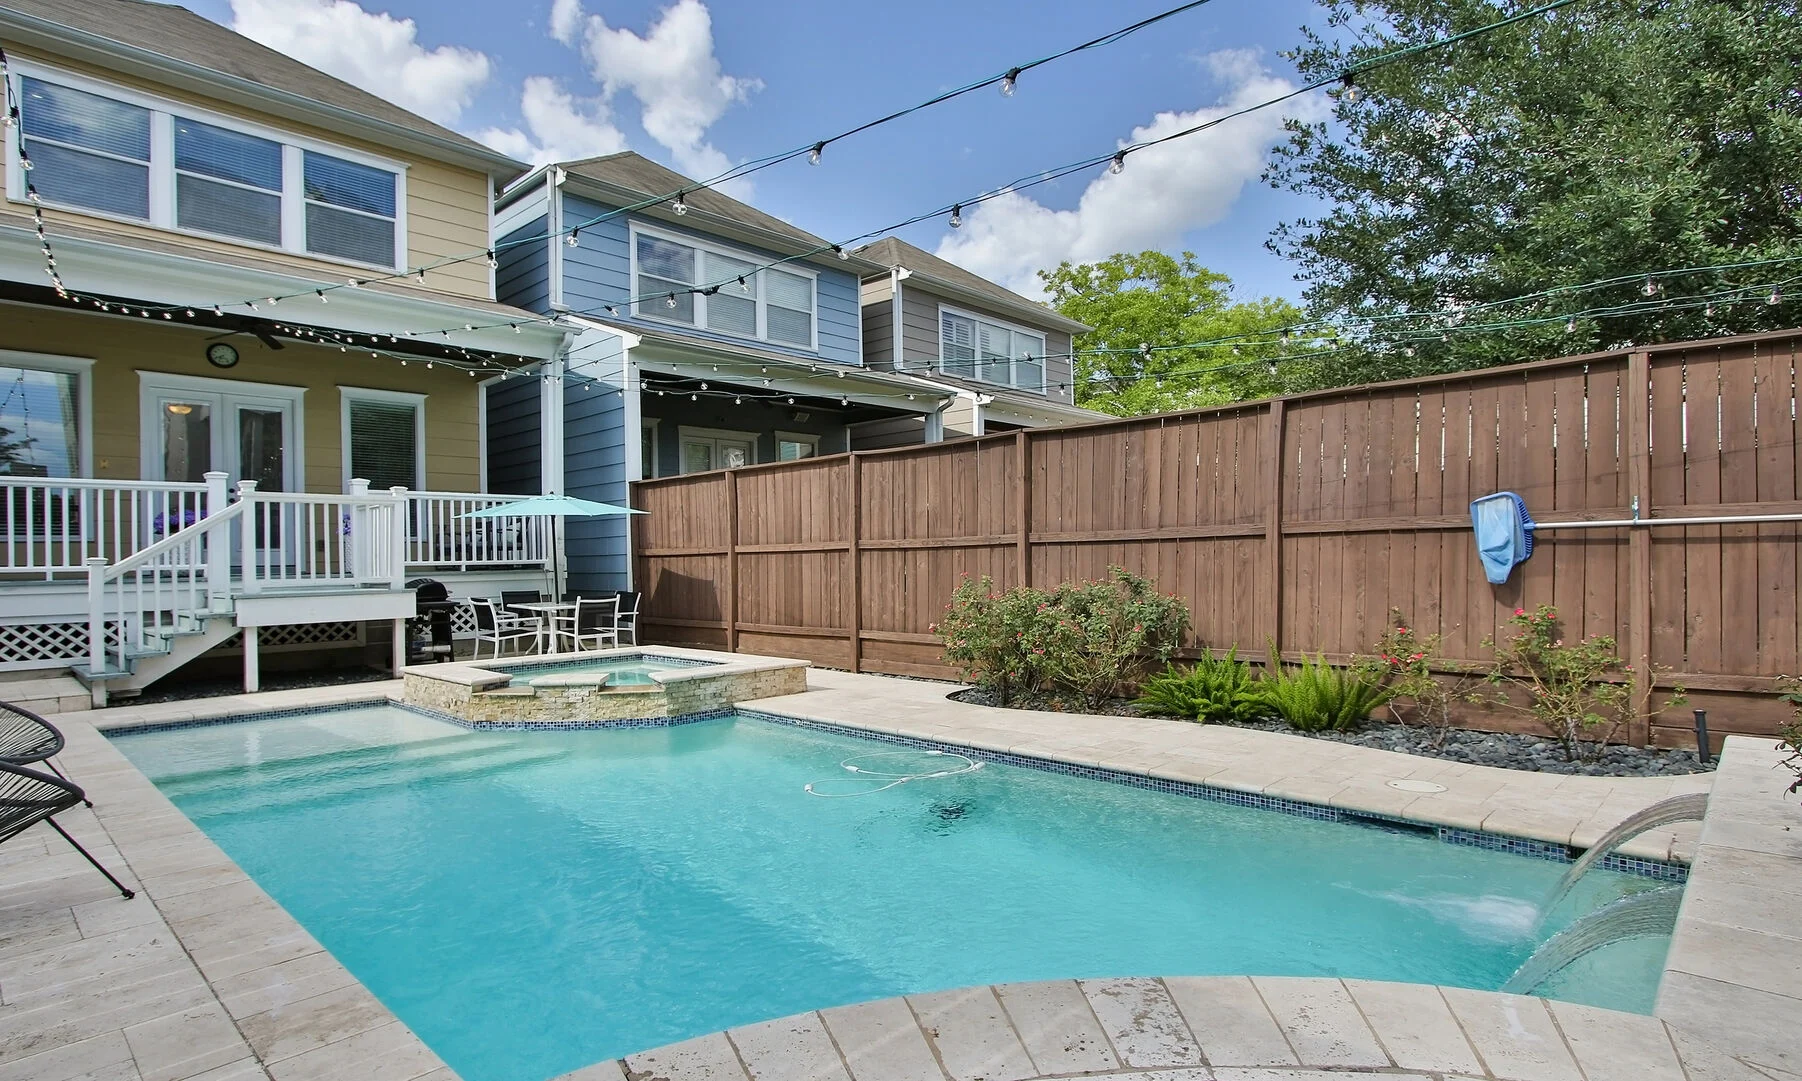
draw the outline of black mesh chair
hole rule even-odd
[[[519,611],[513,607],[520,604],[533,604],[542,603],[544,598],[541,592],[532,590],[504,590],[501,594],[501,605],[504,610],[518,616],[535,620],[539,619],[539,613]]]
[[[50,759],[64,748],[64,738],[57,728],[30,710],[0,701],[0,764],[29,766],[40,763],[60,779],[69,780]],[[83,800],[91,807],[91,801]]]
[[[615,645],[624,644],[627,635],[630,635],[630,645],[638,645],[637,630],[641,593],[636,591],[619,591],[614,595],[618,598],[615,616]]]
[[[0,845],[41,821],[49,825],[119,890],[125,899],[131,899],[136,894],[125,886],[57,823],[52,817],[85,801],[85,796],[80,788],[60,777],[34,771],[23,766],[0,763]]]

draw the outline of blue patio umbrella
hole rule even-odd
[[[464,513],[458,518],[487,518],[542,517],[551,519],[551,554],[554,571],[553,581],[555,597],[561,598],[562,593],[561,582],[555,554],[555,521],[567,517],[611,517],[647,513],[636,509],[559,494],[550,494],[531,497]]]

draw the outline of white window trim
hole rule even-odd
[[[285,132],[174,99],[160,97],[37,62],[8,57],[12,83],[8,89],[9,101],[21,101],[23,78],[37,78],[151,111],[151,145],[149,219],[139,218],[45,200],[45,207],[109,221],[135,225],[266,251],[272,251],[335,264],[393,272],[408,267],[407,163]],[[276,245],[176,225],[173,119],[174,115],[275,142],[283,146],[282,244]],[[301,176],[303,152],[309,150],[393,173],[396,179],[395,262],[386,266],[307,251],[304,225],[305,201]],[[5,139],[6,197],[11,202],[26,203],[24,171],[18,167],[19,138]]]
[[[677,465],[679,473],[687,473],[682,468],[683,464],[682,445],[691,438],[712,440],[727,439],[748,443],[750,451],[748,465],[758,465],[759,438],[757,433],[753,432],[687,426],[683,425],[678,427],[678,456]],[[717,464],[713,470],[727,468]]]
[[[354,401],[411,405],[415,407],[415,463],[416,491],[430,491],[426,470],[426,394],[338,385],[340,401],[340,430],[342,484],[346,492],[353,476],[350,431],[350,408]]]
[[[780,460],[780,443],[789,442],[812,445],[813,450],[809,457],[818,457],[820,453],[821,436],[817,434],[790,432],[778,430],[774,432],[774,438],[777,444],[777,460]]]
[[[0,349],[0,366],[30,369],[75,375],[77,379],[77,453],[74,467],[79,478],[93,478],[93,358]]]
[[[980,377],[980,346],[970,376],[949,372],[945,365],[944,350],[943,317],[947,314],[1037,337],[1049,351],[1049,334],[1045,331],[949,305],[939,303],[934,335],[938,344],[936,363],[939,372],[959,378],[965,378],[985,384],[1049,396],[1046,388],[1050,381],[1047,356],[1039,355],[1041,380],[1039,387],[1023,386],[1013,383],[1000,383]],[[1019,358],[1009,356],[1010,371]]]
[[[661,455],[659,443],[660,430],[659,425],[661,418],[648,418],[640,417],[640,441],[642,446],[644,434],[648,434],[650,438],[650,458],[639,463],[639,479],[652,479],[658,476],[658,466]]]
[[[820,341],[819,322],[820,294],[818,269],[788,263],[772,269],[810,279],[812,291],[812,310],[810,314],[810,343],[804,346],[767,337],[766,314],[768,303],[764,295],[762,269],[749,276],[757,283],[754,299],[756,308],[757,334],[748,336],[706,327],[704,315],[707,297],[696,293],[693,297],[696,318],[693,324],[661,317],[656,309],[662,300],[633,300],[632,311],[634,316],[677,328],[738,340],[756,340],[780,349],[789,349],[818,354]],[[694,235],[649,227],[635,220],[630,224],[628,240],[629,270],[628,287],[630,295],[637,297],[638,265],[638,237],[642,235],[760,266],[770,261],[768,256],[755,254]]]
[[[202,394],[246,398],[260,398],[284,404],[290,408],[293,425],[285,446],[285,485],[289,491],[305,491],[305,388],[301,387],[152,371],[137,370],[139,381],[139,478],[145,480],[161,479],[149,475],[162,470],[154,464],[162,455],[161,426],[155,399],[160,394]]]

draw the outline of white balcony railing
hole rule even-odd
[[[100,557],[114,564],[201,520],[209,511],[206,483],[154,482],[0,476],[0,572],[23,573],[47,578],[85,573],[85,560]]]
[[[467,569],[480,567],[540,565],[547,563],[549,548],[547,519],[537,517],[465,518],[464,514],[528,498],[524,496],[421,491],[407,492],[410,507],[406,560],[409,566]]]
[[[0,477],[0,574],[48,578],[85,576],[87,560],[99,558],[114,566],[239,499],[233,490],[222,500],[209,497],[206,483]],[[517,501],[525,496],[403,490],[371,493],[374,505],[399,497],[406,530],[402,559],[408,568],[464,569],[545,566],[550,556],[548,520],[539,517],[463,518],[469,512]],[[349,495],[258,492],[261,507],[244,526],[252,531],[250,545],[234,545],[229,566],[240,574],[248,562],[262,581],[355,581],[365,579],[353,556]]]
[[[250,595],[269,589],[348,588],[362,586],[402,588],[406,574],[404,518],[408,504],[406,489],[371,494],[366,481],[352,480],[349,495],[260,492],[251,481],[239,483],[239,498],[249,507],[240,519],[241,530],[238,547],[243,592]]]

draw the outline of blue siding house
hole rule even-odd
[[[489,387],[490,488],[514,493],[551,490],[622,505],[630,480],[845,452],[863,446],[859,432],[879,433],[888,444],[898,429],[917,443],[942,438],[941,411],[957,399],[956,387],[864,365],[861,278],[889,270],[630,152],[541,167],[503,195],[497,203],[499,300],[561,317],[576,334],[564,358],[542,369],[542,379]],[[621,589],[629,587],[629,530],[624,519],[571,520],[566,546],[572,589]],[[543,448],[521,446],[548,412]]]

